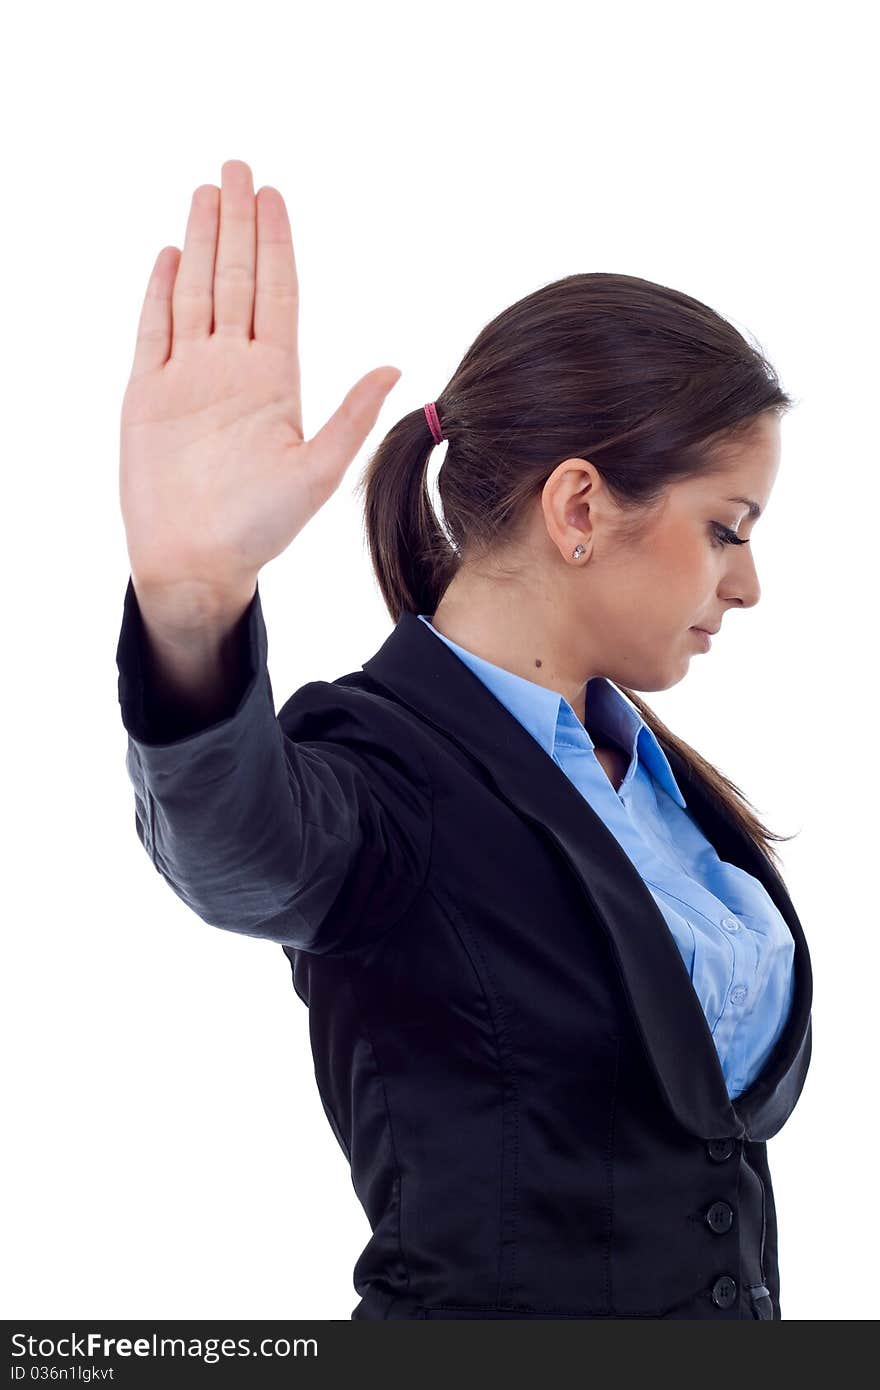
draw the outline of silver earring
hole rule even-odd
[[[585,548],[582,544],[578,544],[575,548],[572,553],[572,559],[578,559],[581,555],[585,553]]]

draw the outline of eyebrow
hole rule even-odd
[[[761,509],[759,505],[751,499],[743,497],[731,497],[725,500],[741,503],[747,506],[749,518],[756,519],[761,515]]]

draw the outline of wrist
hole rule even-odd
[[[132,571],[132,583],[142,618],[152,637],[168,645],[183,644],[190,646],[196,637],[202,645],[213,640],[219,642],[235,625],[250,604],[256,591],[257,577],[246,581],[220,583],[201,579],[154,582],[140,580]]]

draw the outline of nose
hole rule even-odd
[[[734,602],[745,608],[753,607],[760,600],[761,589],[754,560],[749,546],[735,547],[737,553],[731,556],[731,562],[719,591],[719,595],[729,603]]]

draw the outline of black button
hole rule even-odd
[[[719,1307],[725,1309],[733,1305],[737,1296],[737,1286],[735,1281],[731,1276],[723,1275],[716,1280],[712,1288],[712,1300]]]
[[[734,1213],[732,1208],[727,1202],[720,1200],[713,1203],[706,1212],[706,1221],[712,1231],[717,1234],[723,1234],[730,1230],[733,1223]]]
[[[719,1162],[728,1159],[734,1151],[734,1141],[730,1138],[709,1140],[707,1144],[707,1151],[711,1159]]]

